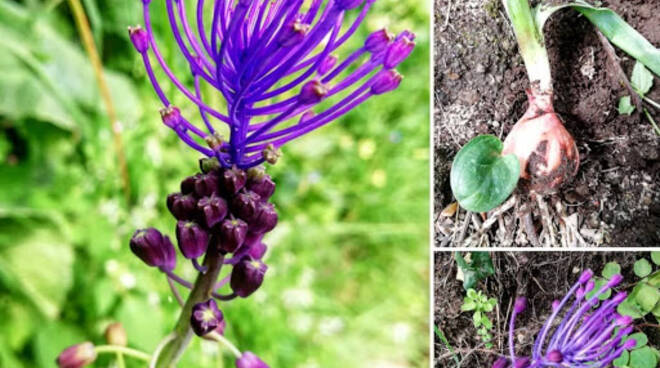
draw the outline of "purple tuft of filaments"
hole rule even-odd
[[[156,43],[150,17],[150,0],[142,0],[145,28],[129,27],[130,38],[143,60],[147,75],[164,107],[161,111],[163,122],[177,133],[186,144],[209,157],[216,157],[224,167],[250,168],[277,159],[279,147],[340,117],[373,96],[385,93],[397,88],[403,77],[394,69],[413,51],[415,34],[405,31],[395,36],[384,30],[374,32],[362,46],[341,60],[334,54],[358,29],[375,0],[216,0],[205,6],[204,0],[197,0],[195,16],[196,29],[189,23],[184,0],[164,0],[173,36],[188,64],[194,81],[194,88],[187,88],[166,63]],[[155,59],[170,81],[197,107],[205,129],[200,129],[183,116],[179,108],[173,106],[157,80],[150,55]],[[207,103],[202,93],[204,84],[211,85],[213,92],[219,92],[226,102],[226,114],[216,110]],[[227,126],[229,133],[227,142],[214,127],[218,122]],[[342,27],[348,11],[358,12],[350,25]],[[332,97],[337,97],[335,103],[318,105]],[[209,147],[199,143],[200,139],[205,141]]]
[[[591,296],[587,298],[587,294],[593,291],[595,284],[592,270],[585,270],[563,299],[553,302],[551,314],[542,327],[533,345],[531,357],[516,357],[514,345],[514,329],[516,316],[525,310],[526,298],[518,298],[515,303],[509,326],[509,358],[501,357],[493,364],[492,368],[531,368],[554,367],[589,368],[603,368],[608,366],[626,350],[632,350],[636,344],[635,340],[626,338],[633,330],[631,317],[618,314],[616,308],[628,295],[624,292],[620,292],[611,297],[601,301],[599,298],[622,281],[622,275],[615,275]],[[561,317],[560,324],[555,323]]]

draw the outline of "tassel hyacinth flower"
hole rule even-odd
[[[594,290],[595,284],[592,270],[585,270],[563,299],[553,302],[551,314],[542,327],[533,345],[531,358],[515,356],[514,331],[516,317],[526,309],[526,300],[523,296],[515,301],[509,327],[509,357],[497,359],[492,368],[531,368],[554,367],[589,368],[606,368],[626,350],[631,350],[636,344],[635,340],[626,338],[633,330],[631,317],[619,315],[616,310],[618,305],[626,298],[626,292],[619,292],[604,300],[598,299],[621,282],[623,276],[616,274],[603,286],[588,297],[586,296]]]
[[[179,251],[199,273],[194,283],[175,274],[178,254],[170,238],[153,228],[136,231],[130,241],[130,250],[146,264],[164,274],[182,310],[172,333],[164,338],[152,356],[116,344],[97,348],[85,344],[64,350],[57,362],[60,367],[81,367],[94,360],[96,352],[122,352],[149,362],[149,367],[168,368],[175,366],[194,335],[222,343],[234,354],[236,368],[268,368],[267,364],[250,351],[242,352],[223,336],[227,321],[221,310],[221,303],[237,298],[247,298],[262,286],[268,267],[262,260],[267,250],[262,238],[278,224],[278,213],[270,200],[276,186],[261,164],[274,164],[280,156],[280,147],[341,117],[370,98],[397,89],[403,77],[394,69],[413,52],[415,35],[407,30],[395,36],[384,29],[373,32],[355,50],[343,52],[342,47],[354,36],[376,0],[197,0],[192,5],[183,0],[142,1],[144,26],[129,27],[130,39],[143,61],[146,73],[162,105],[160,112],[163,123],[177,134],[183,142],[203,155],[198,173],[182,180],[179,191],[167,197],[166,206],[177,221],[174,231]],[[156,4],[164,7],[180,57],[187,62],[189,75],[177,76],[167,64],[159,48],[151,21],[150,8]],[[156,75],[164,74],[169,82],[196,107],[198,117],[184,116]],[[186,299],[182,298],[175,284],[190,290]],[[213,95],[222,97],[223,103],[217,106]],[[95,353],[85,355],[79,351]]]

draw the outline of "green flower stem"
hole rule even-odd
[[[125,347],[116,345],[102,345],[94,347],[97,354],[110,353],[121,354],[135,358],[141,360],[148,362],[151,358],[149,354],[130,348]]]
[[[215,332],[212,332],[207,335],[210,339],[212,339],[216,341],[222,346],[226,347],[236,358],[240,358],[242,354],[240,351],[236,346],[223,336]]]
[[[116,360],[118,368],[126,368],[126,367],[123,355],[121,352],[117,352],[116,355]]]
[[[537,82],[541,91],[551,91],[552,87],[551,70],[548,55],[544,43],[542,34],[536,25],[528,0],[502,0],[508,16],[511,21],[519,47],[519,51],[526,67],[528,76],[534,88]]]
[[[203,274],[199,274],[195,282],[186,302],[183,307],[178,321],[173,331],[174,337],[163,349],[157,358],[156,363],[156,368],[170,368],[174,367],[187,347],[193,335],[192,329],[190,325],[190,320],[193,306],[199,303],[210,299],[216,282],[223,263],[224,256],[220,255],[215,247],[209,247],[203,265],[207,267],[207,272]]]

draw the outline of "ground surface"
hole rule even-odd
[[[435,259],[435,279],[434,324],[443,332],[452,348],[461,361],[460,367],[490,367],[496,358],[507,351],[507,327],[510,308],[516,296],[525,295],[528,299],[527,310],[516,319],[516,350],[518,354],[529,352],[535,336],[549,314],[553,300],[563,297],[585,268],[589,268],[599,275],[606,263],[614,261],[620,264],[624,281],[618,289],[629,291],[633,282],[639,279],[632,273],[633,263],[642,256],[649,258],[647,254],[634,253],[588,252],[491,252],[496,274],[479,283],[476,289],[484,292],[490,297],[496,297],[498,301],[495,311],[489,314],[494,325],[493,348],[486,348],[477,335],[472,323],[471,314],[460,310],[465,293],[461,281],[456,280],[457,266],[451,252],[437,252]],[[435,368],[456,367],[451,353],[436,337],[435,346]],[[650,346],[657,347],[660,343],[657,326],[640,326],[644,321],[638,320],[636,330],[647,334]]]
[[[554,80],[555,108],[576,140],[580,152],[581,164],[577,177],[556,195],[545,199],[551,211],[560,208],[553,217],[556,226],[567,222],[574,227],[579,238],[574,244],[581,246],[660,246],[660,144],[648,121],[639,112],[629,116],[620,116],[616,108],[620,97],[629,94],[618,79],[616,71],[591,24],[571,9],[558,12],[546,26],[545,30]],[[435,97],[435,208],[437,213],[453,201],[449,184],[451,161],[459,148],[476,135],[487,133],[505,137],[513,124],[525,111],[527,104],[524,92],[528,82],[511,28],[506,22],[503,8],[498,0],[436,0]],[[517,222],[513,209],[502,215],[500,220],[484,234],[470,237],[481,222],[476,217],[468,221],[462,213],[449,217],[436,216],[437,246],[466,245],[497,246],[530,245]],[[603,4],[614,9],[654,45],[660,45],[660,1],[629,0],[608,0]],[[536,227],[541,228],[537,202],[520,193],[521,203],[531,206]],[[621,50],[615,50],[628,77],[634,64]],[[648,97],[660,101],[660,81],[656,77],[654,86]],[[660,112],[654,111],[652,115],[656,121],[660,120]],[[458,236],[462,227],[467,236]]]

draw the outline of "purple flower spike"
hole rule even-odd
[[[136,49],[139,53],[143,54],[147,52],[149,48],[149,36],[147,32],[138,25],[134,27],[128,27],[129,36],[131,41]]]
[[[625,351],[631,349],[634,345],[624,341],[633,330],[631,317],[618,315],[617,308],[628,296],[624,291],[604,300],[598,300],[606,291],[622,282],[621,275],[615,275],[591,297],[585,301],[584,296],[594,289],[593,272],[586,270],[562,300],[553,302],[551,315],[545,322],[534,343],[531,358],[525,366],[536,367],[606,367]],[[518,299],[515,304],[510,323],[509,336],[510,361],[515,362],[514,367],[524,358],[516,358],[513,344],[514,320],[519,312]],[[561,322],[554,323],[557,318],[561,318]]]
[[[242,354],[242,355],[236,362],[236,368],[269,368],[269,366],[258,357],[251,352],[247,351]]]
[[[168,237],[163,235],[157,230],[153,228],[147,228],[149,229],[137,230],[130,240],[130,247],[132,252],[148,265],[152,267],[158,267],[166,271],[170,271],[174,269],[176,264],[176,253],[173,245]]]
[[[191,315],[191,326],[196,335],[203,336],[218,328],[224,319],[223,314],[219,309],[215,300],[210,298],[208,301],[196,304],[193,307]]]
[[[262,261],[253,259],[248,256],[244,256],[234,268],[231,274],[230,286],[235,293],[242,298],[246,298],[257,290],[262,284],[267,267]]]
[[[91,364],[96,360],[97,354],[94,345],[90,342],[86,342],[78,344],[69,347],[60,353],[56,360],[56,363],[59,368],[81,368]]]
[[[176,228],[176,235],[180,250],[186,259],[195,259],[201,256],[206,252],[208,245],[208,233],[196,223],[191,221],[178,221]]]
[[[190,75],[176,76],[166,62],[155,40],[151,19],[150,1],[143,0],[144,29],[131,30],[131,40],[141,55],[147,75],[163,107],[163,120],[187,145],[208,157],[215,157],[223,168],[247,169],[268,162],[277,162],[277,148],[340,118],[375,95],[392,91],[401,80],[390,75],[390,83],[384,83],[380,71],[393,68],[404,60],[414,49],[414,34],[404,31],[395,39],[385,31],[372,34],[364,44],[355,50],[340,52],[365,20],[375,0],[337,0],[333,1],[271,0],[212,1],[208,5],[202,0],[196,0],[196,18],[186,15],[187,8],[183,1],[153,2],[164,6],[167,13],[172,34],[180,52],[180,57],[187,62]],[[156,77],[155,63],[161,68],[170,83],[199,109],[199,119],[186,119],[177,108],[171,106],[171,98]],[[220,93],[224,100],[222,111],[210,105],[212,99],[202,93],[208,90]],[[228,142],[219,138],[216,125],[225,125],[230,133]],[[316,109],[309,119],[300,119],[301,115]],[[194,126],[191,121],[203,121],[203,127]],[[198,143],[200,139],[206,141],[208,146]],[[190,85],[183,84],[183,80],[191,80]]]

